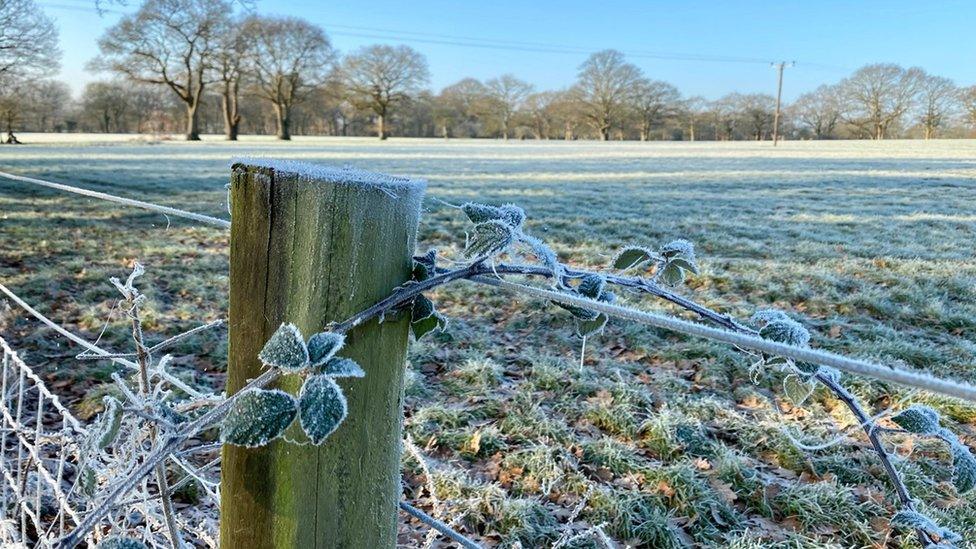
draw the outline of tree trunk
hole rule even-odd
[[[384,112],[379,114],[377,118],[377,134],[380,140],[386,140],[388,136],[386,130],[386,114],[384,108]]]
[[[238,139],[239,129],[241,118],[238,112],[238,105],[236,83],[232,84],[227,84],[222,94],[222,101],[226,140],[235,141]]]
[[[280,140],[291,140],[290,127],[290,115],[288,107],[282,104],[276,104],[275,109],[277,128],[276,138]]]
[[[604,126],[600,128],[599,133],[600,141],[608,141],[610,137],[610,126]]]
[[[195,101],[187,104],[187,117],[186,140],[189,141],[200,141],[199,130],[198,101]]]

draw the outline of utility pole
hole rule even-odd
[[[770,64],[778,69],[778,86],[776,100],[776,105],[774,117],[773,140],[773,145],[776,146],[778,141],[779,133],[779,122],[781,111],[781,99],[784,68],[787,66],[787,62],[783,61],[777,63],[772,63]],[[788,63],[791,67],[795,65],[795,61]]]

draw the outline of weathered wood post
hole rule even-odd
[[[228,395],[262,372],[257,356],[263,345],[282,322],[295,323],[306,337],[375,303],[409,278],[425,183],[349,169],[333,169],[298,163],[250,161],[232,166],[231,200],[233,225],[231,230]],[[399,494],[402,420],[402,378],[408,341],[409,315],[387,316],[382,325],[375,320],[351,330],[341,354],[357,361],[366,370],[366,378],[340,380],[348,400],[348,418],[321,447],[299,445],[280,439],[256,450],[229,446],[223,448],[220,539],[222,547],[237,549],[341,547],[371,549],[395,546]],[[301,380],[284,377],[277,386],[295,393]],[[302,439],[304,435],[289,429],[285,438]]]

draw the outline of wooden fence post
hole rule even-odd
[[[292,162],[249,161],[232,165],[231,204],[229,351],[227,393],[232,394],[262,371],[257,356],[265,342],[283,321],[296,324],[307,338],[331,322],[340,321],[379,300],[409,278],[425,183],[349,169],[333,169]],[[366,370],[366,378],[339,380],[348,399],[348,419],[319,447],[299,445],[279,439],[262,448],[250,449],[232,446],[223,447],[221,502],[221,546],[229,548],[313,548],[317,547],[392,548],[396,542],[402,432],[402,382],[409,328],[409,314],[388,315],[382,323],[371,321],[350,331],[341,355],[354,359]],[[301,380],[287,375],[276,386],[296,394]],[[285,438],[303,440],[301,430],[288,430]]]

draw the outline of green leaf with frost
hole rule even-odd
[[[121,426],[123,411],[121,402],[112,396],[106,396],[103,400],[105,409],[99,417],[95,431],[95,443],[97,448],[101,450],[105,449],[114,443],[118,437]]]
[[[419,260],[415,260],[413,269],[412,278],[413,281],[420,282],[425,281],[436,274],[436,263],[437,249],[431,249]]]
[[[316,368],[324,365],[333,358],[336,353],[341,349],[345,341],[345,335],[333,332],[321,332],[312,336],[309,340],[307,346],[311,368]]]
[[[672,258],[668,263],[676,266],[685,271],[691,272],[695,274],[699,274],[699,270],[697,265],[694,261],[690,261],[681,257]]]
[[[478,224],[493,220],[503,221],[514,229],[520,229],[522,226],[526,217],[523,209],[513,204],[508,204],[498,207],[477,203],[469,202],[462,205],[461,208],[468,217],[473,223]]]
[[[96,549],[148,549],[147,545],[140,540],[128,537],[114,536],[110,536],[97,544]]]
[[[297,404],[293,396],[281,390],[249,389],[236,399],[221,426],[221,441],[227,444],[252,448],[263,446],[282,435],[297,414]]]
[[[313,444],[319,445],[338,428],[347,415],[347,401],[341,389],[332,378],[326,375],[316,375],[308,378],[303,385],[299,398],[300,420],[302,428]]]
[[[337,357],[331,359],[325,364],[321,368],[317,369],[317,373],[335,378],[342,377],[348,377],[361,378],[365,377],[365,372],[354,360],[347,358]]]
[[[976,484],[976,459],[968,447],[960,442],[956,442],[949,445],[953,460],[953,474],[952,478],[953,484],[959,494],[963,494],[971,490]]]
[[[190,419],[184,414],[180,413],[164,402],[156,402],[153,407],[154,410],[157,416],[173,425],[178,425],[183,423]]]
[[[893,422],[910,433],[928,435],[935,435],[940,429],[940,417],[937,411],[928,406],[922,405],[914,404],[895,415],[891,418]]]
[[[309,367],[310,363],[309,351],[299,330],[295,325],[288,323],[283,323],[268,340],[258,357],[264,365],[270,368],[278,368],[285,372],[294,373]]]
[[[659,279],[666,284],[672,286],[676,286],[682,283],[685,278],[684,270],[672,261],[669,261],[664,264],[659,274]]]
[[[576,319],[576,332],[579,337],[588,337],[602,332],[608,322],[608,316],[603,313],[596,313],[596,317],[591,320]]]
[[[97,487],[97,475],[94,469],[85,463],[81,468],[76,481],[78,492],[87,497],[92,497],[96,493]]]
[[[588,273],[582,277],[579,284],[576,289],[579,294],[592,299],[598,299],[605,289],[606,283],[606,278],[600,274],[592,273]]]
[[[810,336],[809,332],[802,324],[790,319],[778,320],[769,322],[759,330],[759,334],[762,338],[777,342],[800,347],[805,347],[809,344]]]
[[[424,335],[436,329],[443,331],[447,324],[447,319],[437,312],[432,301],[422,295],[418,295],[414,300],[411,313],[411,329],[414,335],[415,339],[419,341]]]
[[[755,324],[760,325],[764,325],[770,322],[782,320],[791,321],[792,319],[782,311],[774,309],[765,309],[755,312],[751,318],[751,321]]]
[[[557,288],[563,287],[563,282],[562,280],[565,270],[563,266],[558,260],[556,253],[547,245],[542,241],[534,237],[523,234],[519,236],[519,240],[529,246],[536,257],[550,272],[552,276],[552,287]]]
[[[660,248],[659,252],[665,259],[669,260],[676,257],[681,257],[689,261],[694,262],[695,260],[695,253],[693,244],[686,240],[682,239],[678,239],[665,244]]]
[[[651,260],[655,259],[656,254],[647,248],[639,246],[628,246],[621,249],[611,261],[612,266],[617,269],[625,270],[637,267]]]
[[[516,230],[504,221],[496,220],[489,220],[475,226],[464,255],[471,258],[492,257],[501,253],[513,244],[516,238]]]

